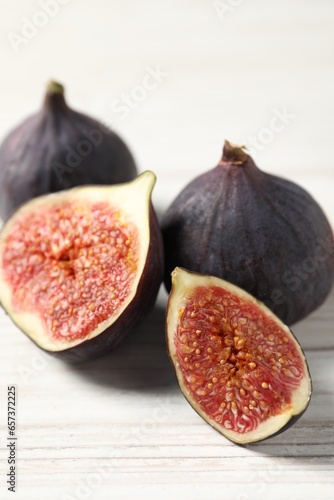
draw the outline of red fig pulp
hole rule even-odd
[[[162,277],[162,245],[160,231],[149,199],[156,177],[150,172],[146,172],[130,183],[113,186],[97,186],[81,187],[37,198],[23,205],[6,223],[0,235],[0,301],[15,323],[33,340],[45,350],[63,355],[69,359],[83,359],[105,352],[119,342],[138,322],[154,303]]]
[[[305,357],[299,344],[291,332],[269,309],[243,290],[219,278],[188,272],[177,267],[172,274],[172,288],[168,304],[167,321],[167,338],[169,351],[182,392],[192,406],[206,421],[230,440],[243,444],[260,441],[280,432],[296,421],[307,408],[311,395],[311,382]]]

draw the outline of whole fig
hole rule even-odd
[[[315,200],[301,187],[285,179],[262,172],[245,150],[226,141],[222,159],[218,166],[193,180],[178,196],[166,212],[162,221],[165,252],[165,286],[170,289],[170,273],[177,266],[201,273],[217,276],[241,287],[266,304],[288,326],[303,318],[319,306],[326,298],[333,284],[334,270],[334,245],[332,229],[322,210]]]
[[[135,162],[128,148],[119,136],[97,121],[68,107],[65,101],[63,86],[55,82],[49,82],[43,106],[40,112],[28,118],[5,139],[0,149],[0,215],[4,220],[22,203],[37,196],[85,184],[115,184],[132,180],[138,175]]]

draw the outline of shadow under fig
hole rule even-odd
[[[312,463],[314,467],[321,467],[322,464],[332,461],[334,453],[334,444],[332,441],[333,434],[332,427],[329,425],[324,428],[318,443],[309,443],[305,441],[305,436],[302,430],[303,424],[298,427],[298,423],[283,433],[264,441],[245,446],[256,455],[272,457],[283,459],[280,463],[282,467],[291,467],[305,465]],[[312,425],[312,431],[315,432]]]
[[[165,336],[165,309],[157,304],[150,313],[134,331],[127,337],[125,341],[105,356],[83,363],[70,365],[69,369],[101,386],[111,386],[126,391],[156,392],[158,388],[160,393],[168,390],[172,387],[177,388],[176,379],[172,365],[168,357]]]

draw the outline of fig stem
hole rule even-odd
[[[46,92],[44,103],[44,109],[48,111],[52,111],[54,113],[61,111],[63,112],[68,109],[67,105],[65,101],[64,93],[64,89],[63,85],[55,81],[52,80],[48,82]]]
[[[55,81],[51,80],[47,83],[47,93],[48,95],[59,94],[64,94],[64,89],[63,85]]]
[[[247,161],[248,155],[245,151],[245,146],[239,146],[232,143],[226,140],[225,139],[223,151],[222,162],[227,162],[232,163],[236,165],[242,166]]]

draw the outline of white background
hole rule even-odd
[[[333,139],[334,135],[334,3],[330,0],[237,1],[183,0],[155,1],[73,0],[58,2],[55,15],[41,15],[40,2],[31,0],[0,1],[0,137],[4,137],[17,123],[40,108],[46,82],[53,77],[64,84],[69,105],[114,126],[131,148],[140,170],[152,169],[158,177],[153,200],[161,213],[183,186],[196,175],[214,166],[219,160],[224,139],[247,144],[252,136],[257,138],[256,162],[266,171],[294,179],[312,192],[334,223]],[[309,357],[315,385],[314,401],[302,420],[291,431],[262,445],[248,449],[237,448],[212,430],[189,408],[179,392],[165,352],[163,334],[163,308],[165,296],[162,291],[159,306],[137,335],[109,357],[75,369],[47,357],[38,358],[39,353],[1,312],[1,395],[0,446],[5,447],[6,385],[16,383],[19,389],[19,430],[20,438],[18,494],[19,499],[88,498],[202,498],[247,500],[266,498],[333,498],[333,405],[333,298],[320,310],[296,327],[296,332]],[[165,76],[139,103],[134,97],[126,117],[115,109],[115,102],[125,95],[135,96],[150,68],[160,67]],[[292,116],[282,130],[268,135],[268,127],[277,110]],[[96,483],[85,492],[75,489],[91,476],[95,474]],[[15,36],[27,37],[27,21],[45,25],[29,31],[29,39],[13,42]],[[0,498],[10,498],[3,474],[0,478]],[[7,472],[6,450],[2,448],[0,470]],[[154,421],[153,413],[162,406],[161,421]],[[107,474],[96,471],[104,465]]]

